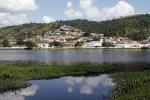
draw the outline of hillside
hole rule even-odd
[[[35,35],[40,35],[44,33],[50,31],[48,30],[52,30],[52,31],[58,28],[59,26],[59,25],[55,23],[45,24],[37,23],[39,24],[35,23],[31,23],[29,24],[25,24],[16,26],[12,26],[4,27],[0,28],[0,39],[5,39],[7,38],[9,40],[17,39],[19,38],[23,39],[28,36],[31,37]]]
[[[106,21],[99,22],[93,21],[83,20],[77,19],[79,20],[61,21],[57,21],[57,25],[56,23],[45,24],[41,24],[33,23],[20,25],[16,26],[12,26],[0,28],[0,40],[4,39],[6,38],[10,40],[17,39],[23,39],[27,36],[32,36],[42,34],[51,30],[53,30],[57,29],[60,25],[64,25],[64,24],[77,28],[81,29],[85,32],[90,33],[88,32],[93,32],[98,34],[101,33],[105,35],[106,36],[119,36],[128,37],[133,40],[143,40],[147,38],[150,34],[150,14],[143,14],[141,15],[136,15],[132,16],[124,17],[117,19],[110,20]]]
[[[119,36],[128,37],[133,40],[142,40],[147,38],[150,34],[150,14],[140,14],[142,15],[137,15],[124,17],[117,19],[110,20],[106,21],[99,22],[93,21],[83,20],[77,19],[79,20],[63,21],[59,21],[59,23],[69,25],[74,27],[79,28],[86,32],[90,32],[99,33],[105,34],[105,36]]]

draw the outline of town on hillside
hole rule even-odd
[[[49,31],[44,33],[41,35],[37,35],[30,37],[31,36],[26,37],[23,41],[27,43],[24,45],[18,45],[16,41],[17,40],[8,41],[6,40],[2,41],[3,43],[1,47],[2,48],[18,49],[29,48],[47,49],[50,48],[150,48],[150,37],[147,37],[147,39],[142,41],[134,41],[128,38],[124,37],[108,37],[103,35],[105,34],[89,33],[84,32],[80,29],[65,25],[61,25],[61,26],[53,31]]]

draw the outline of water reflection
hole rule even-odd
[[[106,96],[112,93],[112,89],[113,90],[115,85],[112,79],[107,75],[99,75],[101,76],[89,77],[65,77],[57,79],[49,80],[38,80],[30,81],[33,85],[25,89],[18,91],[14,92],[10,92],[6,93],[0,95],[0,100],[104,100],[104,96]]]
[[[107,63],[118,62],[149,62],[150,56],[150,50],[143,50],[137,49],[139,50],[133,49],[130,50],[126,49],[56,49],[52,50],[35,50],[31,51],[23,50],[0,50],[0,63],[3,61],[16,61],[31,62],[35,62],[40,63],[38,62],[43,62],[47,64],[55,63],[60,64],[67,64],[81,62],[91,62],[102,63],[109,62]]]
[[[78,84],[82,83],[82,85],[80,87],[80,93],[83,94],[89,95],[93,94],[94,90],[98,89],[97,88],[97,87],[106,88],[113,87],[116,85],[114,84],[112,79],[107,76],[109,75],[102,75],[98,77],[87,77],[89,78],[81,77],[69,77],[65,79],[65,82],[68,86],[68,92],[71,93],[72,93],[74,89],[73,90],[73,86],[76,84]],[[104,90],[102,94],[106,94],[104,93],[108,91],[106,90],[105,92]]]
[[[25,100],[25,96],[31,96],[35,95],[37,90],[38,90],[38,86],[37,85],[33,85],[25,89],[23,89],[19,91],[10,92],[6,93],[0,95],[0,100]]]

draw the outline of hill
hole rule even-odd
[[[117,19],[109,20],[100,22],[96,21],[81,20],[81,19],[65,21],[58,21],[55,23],[46,24],[38,23],[32,23],[15,26],[11,26],[5,27],[0,28],[0,40],[7,38],[7,39],[12,40],[16,39],[17,40],[18,38],[23,40],[26,36],[33,37],[31,36],[42,34],[51,30],[52,31],[56,29],[61,25],[65,25],[64,24],[77,28],[81,29],[85,32],[90,33],[88,32],[93,32],[99,34],[103,34],[106,36],[117,36],[128,37],[133,40],[143,40],[147,38],[150,34],[150,14],[140,14],[142,15],[137,15],[124,17]]]
[[[73,27],[79,28],[86,32],[93,32],[98,34],[101,33],[105,35],[106,36],[118,36],[127,37],[133,40],[143,40],[147,38],[150,34],[150,14],[140,14],[142,15],[137,15],[124,17],[117,19],[109,20],[100,22],[94,21],[83,20],[79,19],[77,20],[63,21],[59,21],[60,24],[64,24],[69,25]]]
[[[51,30],[52,31],[58,28],[59,26],[58,24],[54,23],[47,24],[37,23],[28,23],[30,24],[25,24],[21,25],[13,26],[4,27],[0,28],[0,38],[1,40],[4,39],[8,38],[6,39],[11,40],[17,39],[19,38],[23,40],[24,39],[28,36],[29,37],[31,37],[35,35],[42,35],[42,34]]]

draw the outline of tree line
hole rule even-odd
[[[91,21],[79,19],[75,20],[61,21],[58,22],[62,25],[64,24],[69,25],[74,27],[79,28],[86,32],[90,33],[93,32],[99,34],[104,34],[106,36],[118,36],[127,37],[133,40],[137,40],[138,41],[142,40],[147,39],[147,38],[150,34],[150,14],[143,14],[139,15],[136,15],[124,17],[117,19],[109,20],[100,22],[96,21]]]

